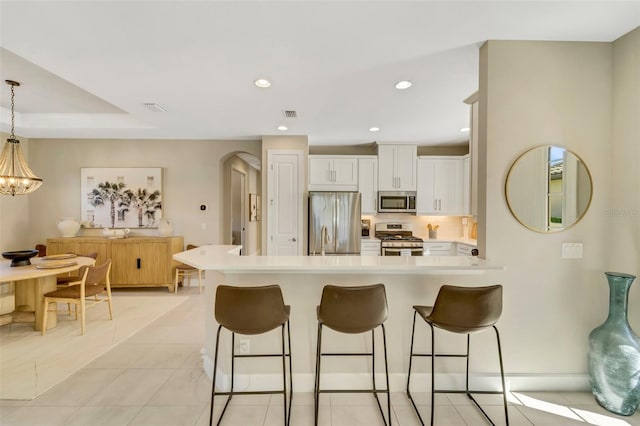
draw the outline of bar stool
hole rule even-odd
[[[413,306],[414,313],[407,384],[407,394],[422,425],[425,425],[410,392],[411,367],[413,357],[431,357],[431,425],[434,425],[434,393],[465,393],[491,424],[495,424],[474,398],[472,394],[502,394],[504,406],[506,424],[509,425],[502,355],[499,334],[495,324],[501,316],[502,308],[502,286],[498,285],[482,287],[464,287],[445,285],[440,289],[433,306]],[[502,386],[502,391],[491,391],[469,390],[469,351],[471,334],[485,330],[490,327],[494,329],[496,336]],[[435,389],[435,357],[461,357],[466,358],[466,377],[465,390],[449,390]],[[435,352],[434,327],[446,330],[454,333],[467,335],[467,347],[466,354],[440,354]],[[413,353],[413,348],[416,318],[417,313],[431,328],[431,353]]]
[[[385,288],[383,284],[376,284],[367,286],[346,287],[327,285],[323,289],[320,305],[317,308],[318,329],[314,394],[315,403],[314,412],[315,426],[318,422],[319,393],[373,393],[384,422],[391,426],[391,412],[385,327],[383,323],[388,318],[388,309]],[[372,389],[344,390],[320,390],[320,369],[322,356],[372,356]],[[372,352],[360,353],[322,353],[321,346],[323,325],[335,331],[350,334],[358,334],[371,331],[372,345]],[[380,326],[382,331],[384,354],[386,385],[386,389],[376,389],[375,374],[375,329]],[[386,421],[377,393],[387,393],[387,402],[388,424]]]
[[[219,325],[217,332],[213,372],[213,380],[211,398],[210,426],[213,420],[214,399],[216,395],[229,395],[217,424],[221,422],[228,405],[234,395],[283,394],[284,402],[284,426],[289,424],[291,411],[292,387],[291,345],[289,321],[290,313],[290,306],[284,304],[281,288],[277,285],[253,287],[238,287],[221,285],[217,287],[215,306],[215,318]],[[267,357],[279,357],[282,356],[283,389],[268,391],[248,391],[238,392],[234,391],[234,366],[236,358]],[[250,335],[262,334],[273,330],[281,327],[281,353],[269,354],[239,355],[235,353],[235,334]],[[220,334],[223,327],[231,332],[231,387],[229,392],[216,392],[215,388]],[[287,404],[285,359],[289,357],[289,400]],[[287,329],[288,353],[285,349],[285,324]]]

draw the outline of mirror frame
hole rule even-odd
[[[561,145],[547,144],[538,145],[526,150],[517,156],[510,166],[505,178],[504,191],[505,202],[513,218],[524,227],[532,231],[543,234],[551,234],[563,231],[568,229],[580,222],[589,209],[593,199],[593,194],[594,182],[590,171],[587,165],[582,158],[573,151]],[[543,230],[533,227],[522,220],[515,212],[511,202],[509,200],[509,179],[515,166],[521,161],[523,157],[537,149],[552,147],[560,148],[571,154],[583,165],[590,183],[589,194],[589,199],[584,209],[576,218],[572,223],[559,229],[551,229]]]

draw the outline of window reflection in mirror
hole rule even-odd
[[[559,146],[546,145],[534,148],[521,155],[513,164],[508,174],[505,189],[505,194],[509,208],[516,219],[527,228],[540,232],[555,232],[565,229],[579,221],[588,209],[592,194],[592,181],[587,167],[577,155]]]

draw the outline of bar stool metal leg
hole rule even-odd
[[[493,421],[472,395],[477,394],[502,394],[506,426],[509,425],[505,378],[500,338],[498,330],[495,324],[501,313],[502,286],[496,286],[472,288],[449,286],[443,286],[439,293],[434,306],[414,306],[409,365],[407,381],[407,394],[421,425],[425,424],[410,391],[411,370],[413,357],[419,356],[431,358],[431,407],[430,424],[434,425],[435,399],[435,393],[464,393],[472,402],[490,424],[495,425]],[[495,330],[500,370],[502,391],[487,391],[470,389],[469,382],[470,346],[470,334],[491,327]],[[465,357],[465,385],[464,390],[452,389],[436,389],[435,384],[435,357]],[[435,343],[435,327],[457,334],[467,334],[466,352],[462,354],[458,353],[437,353]],[[431,353],[414,353],[416,318],[418,312],[429,326],[431,345]],[[459,315],[459,309],[466,309],[467,315],[463,316]]]
[[[219,326],[216,337],[216,343],[209,424],[213,424],[214,398],[219,395],[224,395],[228,396],[217,423],[219,426],[233,395],[283,394],[283,422],[285,426],[290,423],[293,391],[290,326],[289,322],[291,307],[284,304],[280,287],[276,285],[245,287],[238,287],[223,285],[219,285],[216,290],[214,316]],[[282,366],[282,389],[255,391],[235,391],[235,370],[236,358],[265,358],[263,357],[281,358]],[[275,353],[235,354],[235,340],[236,334],[251,336],[275,331],[280,327],[280,351]],[[217,392],[215,387],[216,383],[221,330],[224,326],[231,334],[231,367],[230,390]],[[287,356],[289,360],[289,396],[287,392]]]
[[[375,377],[375,330],[372,330],[372,353],[322,353],[321,349],[322,337],[322,324],[318,323],[318,329],[316,359],[315,381],[314,388],[314,424],[318,426],[319,400],[319,395],[324,392],[355,393],[373,393],[378,407],[385,425],[392,426],[392,415],[390,399],[388,362],[386,344],[386,331],[383,323],[381,324],[383,340],[383,345],[385,369],[386,389],[377,389]],[[372,359],[372,390],[320,390],[320,382],[321,360],[323,355],[328,356],[352,356],[371,355]],[[378,393],[387,393],[387,416],[385,417],[384,411],[379,399]]]

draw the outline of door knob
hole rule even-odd
[[[291,240],[292,242],[296,242],[297,241],[295,237],[294,236]]]

